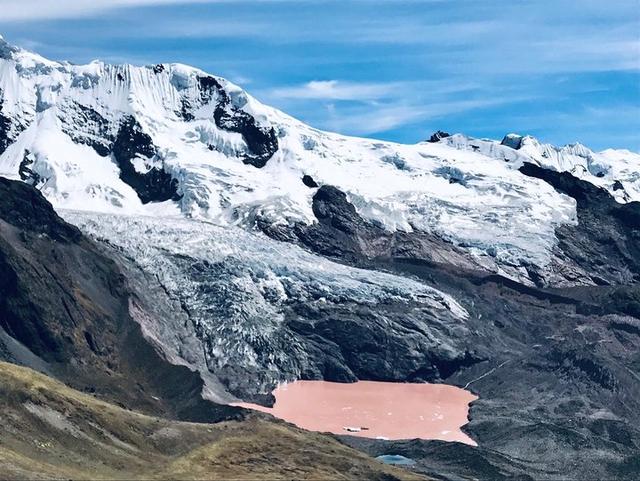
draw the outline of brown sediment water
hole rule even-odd
[[[477,399],[475,395],[458,387],[440,384],[361,381],[354,383],[337,383],[322,381],[297,381],[292,383],[282,384],[272,392],[276,399],[273,409],[250,403],[234,403],[233,405],[261,411],[292,423],[306,430],[394,440],[419,438],[461,442],[476,446],[475,442],[460,429],[467,421],[469,403]]]

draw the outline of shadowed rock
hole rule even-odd
[[[241,134],[248,147],[248,152],[242,159],[243,163],[259,168],[263,168],[278,149],[278,141],[274,127],[262,127],[258,125],[255,118],[233,104],[228,94],[217,80],[209,75],[205,77],[197,77],[200,89],[200,100],[204,103],[215,101],[214,119],[217,126],[224,130]]]
[[[168,200],[178,200],[182,197],[178,192],[178,181],[162,167],[157,167],[158,160],[156,158],[157,150],[150,136],[144,132],[134,117],[130,116],[122,123],[112,148],[113,156],[120,169],[120,179],[132,187],[137,193],[143,204],[151,202],[160,202]],[[145,172],[140,172],[134,163],[134,159],[153,163]]]
[[[431,136],[428,141],[428,142],[433,143],[439,142],[441,140],[450,136],[450,134],[446,132],[439,130],[438,131],[431,135]]]

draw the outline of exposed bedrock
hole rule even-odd
[[[60,106],[58,113],[62,130],[76,143],[89,146],[100,156],[110,156],[119,169],[119,178],[135,191],[143,204],[181,199],[178,181],[167,168],[151,138],[133,115],[127,115],[119,122],[110,121],[92,108],[76,102],[70,102]],[[30,152],[26,151],[20,167],[20,177],[35,186],[39,179],[38,174],[31,171],[30,166],[33,162]]]
[[[60,106],[58,115],[62,131],[72,139],[75,143],[87,145],[91,147],[101,156],[108,156],[111,152],[111,148],[115,138],[114,127],[113,123],[108,120],[92,108],[83,105],[74,101],[70,101]],[[72,122],[68,121],[72,118]],[[117,124],[115,128],[117,131]]]
[[[433,143],[439,142],[441,140],[445,138],[450,137],[450,134],[446,132],[439,130],[438,130],[430,136],[428,142]]]
[[[20,164],[18,173],[21,180],[33,186],[37,186],[41,180],[40,175],[33,170],[32,167],[35,161],[35,157],[29,150],[25,150],[22,160]]]
[[[441,263],[447,263],[470,269],[477,268],[477,264],[460,249],[430,234],[421,232],[408,233],[399,231],[391,233],[380,226],[361,217],[347,198],[346,194],[334,186],[323,185],[315,192],[312,207],[318,222],[310,225],[298,224],[289,231],[281,226],[265,225],[260,226],[267,235],[280,240],[293,238],[312,251],[322,255],[355,263],[365,265],[372,259],[382,258],[411,257]]]
[[[0,87],[0,155],[4,153],[8,146],[12,144],[29,123],[28,116],[23,113],[22,117],[12,116],[5,111],[4,102],[5,104],[5,95],[3,89]],[[0,58],[3,58],[2,53],[3,46],[0,42]]]
[[[158,202],[169,200],[178,200],[182,197],[178,192],[178,182],[170,173],[166,171],[161,159],[157,159],[157,150],[152,141],[151,137],[143,131],[140,125],[133,116],[129,116],[122,123],[119,130],[112,148],[112,154],[120,169],[120,179],[132,187],[137,193],[143,203]]]
[[[304,185],[310,188],[316,188],[320,186],[317,183],[312,177],[308,175],[305,175],[302,177],[302,181]]]
[[[304,343],[304,349],[313,361],[300,373],[303,379],[323,379],[331,381],[350,382],[360,379],[387,381],[435,381],[445,379],[460,368],[480,362],[484,359],[481,349],[479,353],[465,335],[467,331],[464,321],[415,305],[401,303],[372,306],[360,305],[346,301],[341,305],[324,308],[320,305],[310,306],[300,303],[294,306],[287,315],[287,327]]]
[[[566,173],[561,173],[526,164],[520,169],[524,174],[545,180],[562,193],[575,198],[577,205],[577,225],[564,224],[556,228],[557,245],[552,250],[549,265],[500,266],[503,270],[517,278],[524,272],[533,285],[543,288],[597,285],[624,285],[637,282],[640,277],[640,203],[634,202],[620,204],[606,191]],[[291,228],[280,225],[258,224],[264,232],[275,239],[295,241],[320,254],[365,266],[372,261],[383,259],[414,259],[468,271],[495,273],[500,267],[481,262],[466,250],[430,233],[417,230],[410,232],[391,232],[359,215],[345,193],[330,185],[323,185],[314,194],[312,207],[318,222],[312,225],[298,224]]]
[[[4,94],[1,88],[0,91],[0,153],[1,155],[12,141],[10,135],[11,121],[9,117],[3,115],[3,106]]]
[[[276,133],[274,127],[264,127],[259,125],[253,116],[234,105],[229,95],[218,81],[211,76],[198,77],[200,92],[200,102],[205,103],[216,102],[213,118],[218,128],[228,131],[241,134],[249,150],[242,159],[243,163],[259,168],[263,168],[277,151],[279,146]],[[193,114],[191,114],[187,104],[183,109],[185,120],[193,119]]]

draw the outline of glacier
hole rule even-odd
[[[408,360],[438,353],[446,358],[456,358],[460,349],[460,342],[468,333],[466,309],[450,296],[417,280],[395,274],[356,268],[328,260],[298,247],[272,240],[262,233],[249,232],[239,227],[221,227],[206,221],[178,217],[136,216],[61,210],[63,217],[97,240],[106,239],[111,247],[145,276],[137,291],[146,292],[156,283],[176,303],[167,316],[157,315],[155,319],[142,319],[145,310],[132,305],[132,313],[143,328],[146,337],[156,343],[174,364],[186,365],[200,372],[206,383],[205,395],[214,401],[225,402],[236,399],[226,392],[227,388],[246,398],[270,391],[278,382],[295,380],[315,372],[326,375],[306,344],[305,336],[291,328],[291,322],[315,325],[315,311],[336,317],[341,310],[357,312],[378,312],[384,329],[404,333],[407,325],[414,324],[421,334],[406,332],[401,342],[413,347],[404,354]],[[150,296],[151,312],[160,296]]]

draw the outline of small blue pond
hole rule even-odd
[[[396,465],[414,465],[415,461],[409,458],[405,457],[401,455],[382,455],[375,458],[385,464]]]

